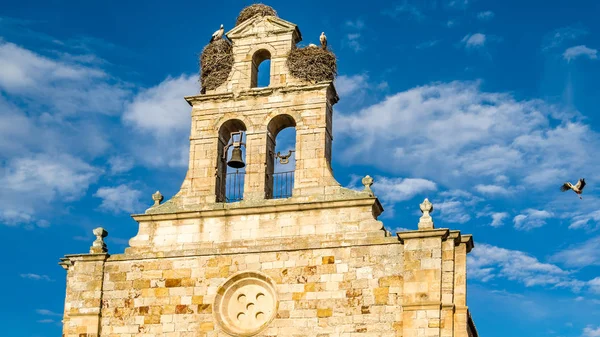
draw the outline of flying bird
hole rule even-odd
[[[570,190],[572,190],[577,194],[578,194],[580,199],[582,199],[581,195],[586,184],[585,179],[581,177],[576,184],[577,185],[573,185],[569,182],[565,182],[561,187],[560,190],[563,192]]]
[[[211,43],[214,41],[221,39],[223,35],[224,31],[223,24],[221,24],[220,27],[220,29],[214,32],[212,35],[211,39],[209,43]]]
[[[326,49],[327,45],[327,38],[323,31],[320,36],[320,38],[321,46],[324,48],[322,49]]]

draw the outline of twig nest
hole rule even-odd
[[[210,43],[205,47],[201,54],[200,61],[200,79],[202,91],[215,89],[226,81],[232,69],[234,60],[233,55],[233,51],[231,43],[225,39],[221,39]]]
[[[254,4],[247,7],[242,10],[238,16],[236,22],[236,26],[240,25],[240,24],[249,19],[257,15],[264,16],[277,16],[277,12],[271,7],[260,3],[258,4]]]
[[[337,74],[337,67],[335,54],[326,49],[312,45],[304,48],[295,48],[290,51],[287,60],[287,66],[292,76],[314,83],[328,80],[332,81]]]

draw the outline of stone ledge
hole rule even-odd
[[[194,95],[190,96],[185,96],[184,98],[191,107],[194,103],[215,100],[234,100],[239,97],[240,98],[251,96],[266,95],[278,92],[287,93],[305,91],[321,90],[332,86],[333,81],[326,81],[324,82],[320,82],[316,84],[290,85],[275,86],[262,88],[250,88],[239,92],[236,98],[233,92]]]
[[[406,231],[397,233],[398,238],[402,242],[407,239],[424,238],[439,237],[443,240],[447,238],[450,232],[450,230],[446,228],[440,228],[442,229],[424,230]]]
[[[343,208],[347,208],[359,206],[373,206],[375,214],[379,214],[384,210],[376,197],[366,196],[363,198],[354,198],[331,200],[324,200],[301,202],[303,201],[295,201],[294,198],[282,199],[263,199],[259,201],[252,202],[228,203],[219,203],[203,205],[208,208],[201,210],[185,210],[176,207],[176,203],[170,204],[168,202],[158,206],[154,209],[150,208],[146,214],[131,215],[137,221],[162,220],[171,220],[210,217],[220,217],[269,213],[292,212],[310,210]],[[178,209],[170,210],[165,210],[164,213],[160,213],[161,209],[168,209],[170,206],[174,206]],[[354,197],[358,194],[363,194],[359,191],[355,191]]]
[[[226,255],[278,252],[304,250],[342,248],[379,245],[400,244],[397,238],[384,236],[384,231],[361,233],[347,233],[339,235],[328,235],[323,238],[316,236],[297,238],[299,237],[277,238],[278,244],[267,244],[261,240],[243,240],[239,242],[230,242],[223,244],[204,243],[204,247],[169,251],[144,251],[145,247],[135,248],[127,248],[124,254],[117,254],[110,257],[107,262],[134,260],[141,260],[157,258],[173,258],[199,256]]]
[[[410,304],[406,304],[402,305],[402,307],[403,311],[407,311],[428,310],[439,310],[443,307],[441,302],[433,301],[435,302],[423,302]]]

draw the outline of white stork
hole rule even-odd
[[[585,179],[581,177],[576,184],[577,185],[573,185],[569,182],[565,182],[561,187],[560,189],[563,193],[564,192],[568,190],[572,190],[577,194],[578,194],[580,199],[582,199],[581,195],[586,184]]]
[[[322,48],[325,49],[327,48],[327,38],[323,31],[320,36],[320,40]]]
[[[220,28],[220,29],[214,32],[212,35],[211,39],[209,43],[211,43],[214,41],[221,39],[224,33],[223,23],[222,25],[221,23]]]
[[[308,45],[308,47],[313,48],[317,47],[315,44],[311,43]]]

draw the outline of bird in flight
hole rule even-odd
[[[585,179],[582,178],[578,180],[578,182],[574,185],[573,186],[570,182],[566,182],[561,186],[560,190],[563,192],[570,190],[572,190],[577,194],[578,194],[580,199],[582,199],[581,195],[586,184]]]
[[[221,24],[220,27],[220,29],[214,32],[212,35],[210,42],[216,41],[222,38],[224,31],[223,24]]]

